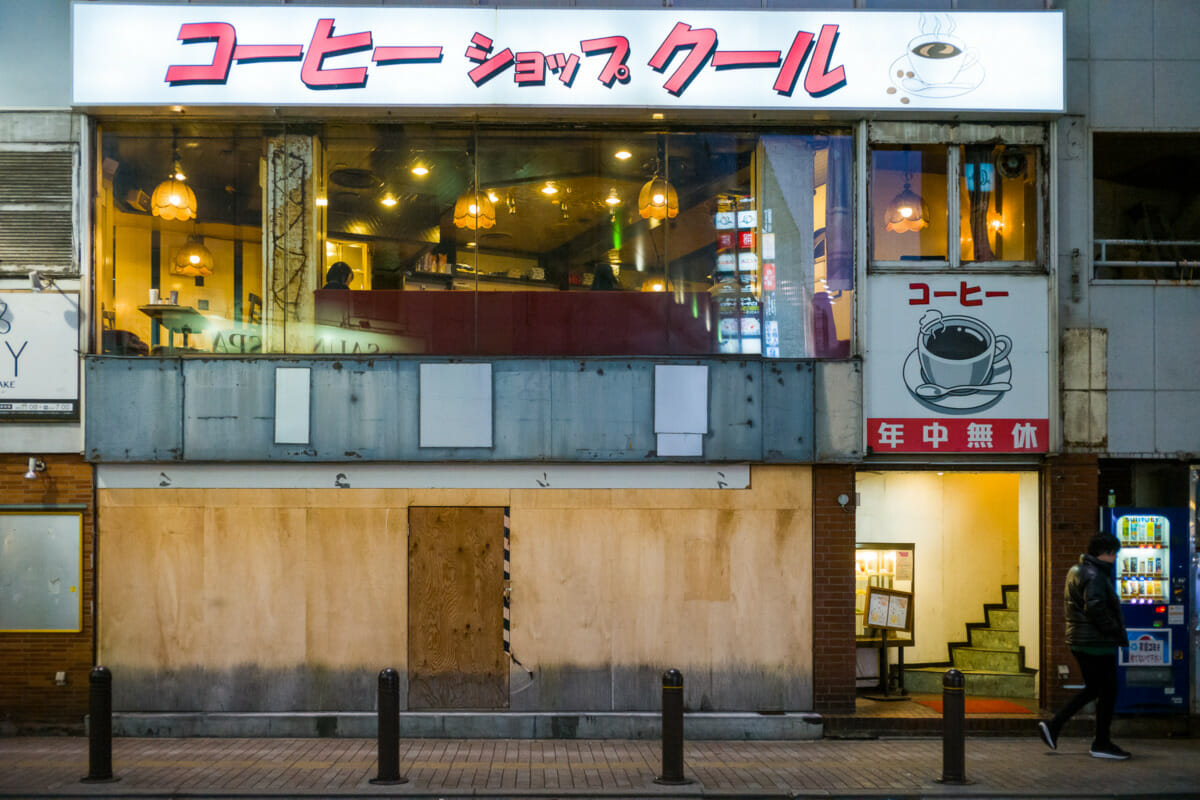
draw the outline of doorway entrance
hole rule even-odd
[[[967,695],[1020,698],[1036,698],[1036,671],[1039,660],[1039,480],[1037,472],[975,472],[947,470],[858,471],[856,480],[861,499],[856,518],[856,538],[860,546],[856,567],[859,589],[901,581],[913,592],[914,621],[910,640],[905,647],[903,681],[908,692],[940,694],[943,674],[950,665],[964,673]],[[878,646],[871,647],[869,637],[861,636],[856,678],[859,686],[875,686],[880,683]],[[889,664],[899,664],[898,654],[890,647]]]
[[[408,583],[408,710],[483,709],[506,709],[508,705],[508,666],[503,647],[503,554],[504,508],[450,507],[410,507],[409,512]]]

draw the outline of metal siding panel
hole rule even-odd
[[[815,453],[813,400],[813,362],[764,362],[763,403],[763,460],[771,463],[792,462],[812,462]]]
[[[184,410],[184,438],[186,459],[190,461],[228,461],[274,459],[304,446],[274,445],[274,368],[281,365],[296,366],[296,362],[283,362],[272,360],[190,359],[183,362],[185,395]]]
[[[87,460],[97,462],[179,461],[184,459],[182,432],[183,380],[180,360],[171,359],[107,357],[85,359],[85,449]]]
[[[863,437],[864,427],[862,397],[862,364],[858,361],[841,362],[817,362],[814,372],[814,411],[815,461],[848,461],[862,458],[864,450]]]
[[[495,460],[523,460],[540,461],[549,458],[551,451],[551,421],[547,410],[551,408],[551,373],[549,361],[530,360],[526,361],[498,361],[493,363],[494,431],[494,447],[492,455]]]
[[[417,397],[415,364],[402,379],[399,361],[380,360],[313,361],[312,456],[298,454],[298,460],[345,461],[401,460],[406,450],[416,450],[415,422],[406,440],[404,421],[415,418]]]
[[[709,461],[761,461],[763,456],[763,361],[715,361],[710,363],[710,431],[704,442],[704,460]]]
[[[551,385],[551,403],[548,409],[551,428],[551,459],[569,461],[642,461],[655,458],[656,442],[653,430],[653,365],[648,360],[612,361],[550,361]]]

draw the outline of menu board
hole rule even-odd
[[[912,619],[912,593],[874,587],[867,589],[865,626],[869,627],[903,631],[911,631]]]

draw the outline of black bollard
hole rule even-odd
[[[965,678],[960,671],[952,668],[944,674],[943,683],[943,774],[939,781],[944,784],[963,785],[970,783],[965,777]]]
[[[112,763],[112,674],[105,666],[96,666],[89,672],[89,718],[88,727],[89,749],[89,764],[88,775],[80,780],[85,783],[95,783],[112,782],[120,779],[113,776]]]
[[[664,672],[662,687],[662,774],[655,779],[655,783],[669,785],[682,785],[692,782],[684,776],[683,759],[684,732],[683,727],[683,676],[677,669],[671,669]]]
[[[378,677],[378,773],[376,778],[369,780],[371,784],[393,785],[406,783],[407,779],[400,775],[399,760],[399,676],[396,670],[390,667],[382,670]]]

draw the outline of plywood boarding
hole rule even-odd
[[[508,703],[508,667],[503,648],[503,508],[412,507],[409,511],[409,612],[408,709],[505,708]]]
[[[657,671],[676,666],[714,697],[747,696],[733,681],[771,685],[786,707],[810,707],[812,659],[812,553],[811,471],[806,468],[776,468],[761,476],[755,467],[750,492],[623,492],[627,500],[643,500],[643,508],[584,507],[580,493],[559,493],[564,507],[553,508],[548,498],[533,508],[517,502],[512,511],[512,637],[514,653],[531,669],[594,675]],[[713,507],[711,495],[738,495],[736,507]],[[608,702],[619,708],[622,702],[615,684]],[[600,696],[584,698],[595,709],[606,701]]]

